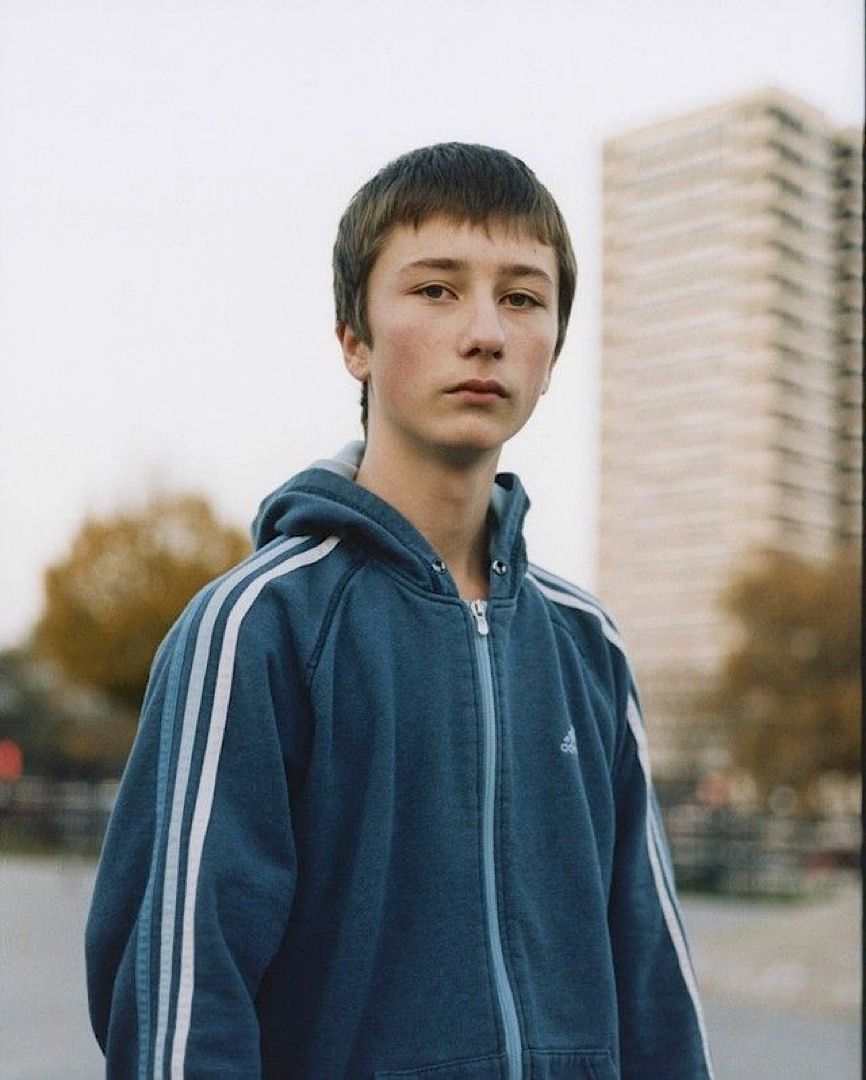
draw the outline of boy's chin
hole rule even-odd
[[[456,463],[467,465],[489,459],[491,455],[497,456],[513,433],[509,431],[503,433],[502,429],[494,431],[475,430],[468,432],[464,431],[442,432],[430,442],[431,450],[438,455]]]
[[[488,463],[492,457],[497,457],[505,444],[515,433],[513,425],[489,418],[464,416],[459,418],[450,417],[443,422],[435,420],[423,424],[402,426],[401,432],[394,431],[394,438],[383,431],[381,438],[377,439],[375,424],[371,425],[370,438],[389,447],[392,454],[400,454],[401,444],[413,458],[428,457],[432,461],[446,461],[451,464],[469,467],[475,464]]]

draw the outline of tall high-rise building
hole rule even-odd
[[[822,113],[787,93],[770,89],[611,138],[604,146],[604,283],[599,590],[626,634],[653,727],[655,767],[663,778],[712,764],[713,734],[697,724],[690,704],[717,668],[734,632],[717,602],[723,588],[756,550],[772,547],[819,559],[858,539],[860,525],[861,397],[861,133],[835,128]]]

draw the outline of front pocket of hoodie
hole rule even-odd
[[[465,1059],[434,1065],[427,1065],[415,1068],[378,1070],[374,1074],[374,1080],[501,1080],[504,1073],[505,1054],[498,1054],[481,1058]]]
[[[579,1050],[575,1051],[530,1051],[532,1080],[618,1080],[619,1076],[608,1050]],[[374,1080],[502,1080],[505,1062],[503,1054],[488,1057],[405,1069],[378,1071],[374,1072]]]
[[[586,1049],[573,1051],[530,1051],[532,1080],[618,1080],[619,1074],[609,1052],[605,1050]]]

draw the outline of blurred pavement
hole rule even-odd
[[[704,1002],[717,1080],[854,1080],[859,1077],[860,907],[858,882],[850,876],[828,898],[800,903],[774,904],[691,897],[682,905]],[[0,856],[0,1074],[4,1080],[94,1080],[103,1075],[101,1054],[90,1032],[85,999],[82,937],[94,872],[93,863],[77,859],[15,858]]]

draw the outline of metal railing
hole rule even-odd
[[[0,851],[54,850],[74,852],[80,854],[98,854],[114,801],[118,785],[116,781],[93,783],[81,781],[65,781],[55,782],[35,777],[25,777],[11,785],[0,784]]]
[[[682,804],[667,809],[664,816],[677,881],[680,888],[738,895],[769,896],[799,896],[819,886],[837,869],[856,869],[859,864],[860,828],[856,818],[802,819],[787,816],[739,812],[726,808],[709,808],[691,804]]]
[[[662,809],[679,888],[725,894],[797,896],[819,886],[833,870],[859,867],[861,837],[859,820],[853,817],[807,820],[776,814],[756,814],[680,801]],[[26,776],[12,785],[0,784],[0,851],[67,851],[82,854],[98,854],[118,789],[118,782],[56,782]]]

